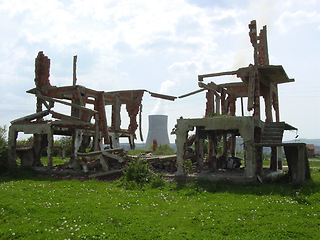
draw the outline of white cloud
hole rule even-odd
[[[288,41],[288,32],[292,37],[288,45],[296,44],[302,36],[296,36],[294,29],[298,26],[306,28],[311,25],[319,30],[319,1],[313,0],[307,1],[273,1],[260,0],[238,1],[208,1],[207,6],[195,5],[183,0],[164,0],[160,1],[142,0],[131,1],[127,0],[79,0],[67,1],[49,0],[45,1],[35,0],[2,0],[0,4],[0,30],[4,33],[0,39],[0,85],[4,91],[17,95],[34,86],[34,58],[41,49],[51,60],[51,83],[57,86],[72,82],[72,55],[78,55],[78,83],[89,88],[108,91],[124,89],[141,88],[172,95],[180,95],[197,89],[197,74],[225,71],[248,65],[252,60],[252,50],[248,34],[248,23],[255,18],[259,25],[268,25],[268,40],[272,43],[280,41]],[[178,100],[175,111],[169,111],[174,122],[177,114],[191,116],[189,107],[178,107]],[[197,94],[192,101],[194,109],[203,103],[203,99]],[[282,52],[272,51],[269,58],[277,58]],[[149,108],[154,110],[156,99]],[[276,27],[282,31],[280,37]],[[19,85],[19,93],[14,87]],[[162,112],[168,112],[166,107]],[[291,69],[297,69],[294,65]]]
[[[275,24],[280,27],[283,33],[289,31],[293,28],[304,25],[313,24],[317,25],[317,30],[320,30],[320,13],[314,10],[315,11],[306,11],[299,10],[295,11],[286,11],[282,13],[278,19]]]

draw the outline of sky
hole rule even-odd
[[[269,55],[270,65],[282,65],[289,77],[295,79],[294,83],[279,84],[280,121],[284,121],[297,128],[299,138],[320,139],[320,0],[239,0],[164,0],[160,1],[152,0],[73,0],[60,1],[56,0],[0,0],[0,85],[1,89],[0,108],[0,126],[10,126],[10,121],[35,112],[35,97],[25,91],[34,88],[34,62],[38,52],[43,51],[51,60],[50,81],[53,86],[72,85],[72,66],[73,56],[77,54],[77,84],[96,90],[107,91],[142,89],[174,96],[179,96],[199,89],[196,76],[202,74],[235,70],[253,63],[253,52],[248,33],[248,25],[254,18],[257,22],[258,30],[267,25]],[[147,137],[148,127],[148,114],[168,114],[168,128],[169,134],[179,118],[202,118],[205,112],[205,92],[187,98],[179,99],[174,102],[156,99],[145,93],[143,100],[142,125],[144,141]],[[240,79],[224,77],[205,80],[207,82],[213,81],[217,83],[239,81]],[[123,106],[122,127],[127,128],[129,121]],[[297,132],[289,132],[284,135],[284,140],[294,139]],[[175,136],[170,134],[170,141],[174,142]],[[252,114],[246,111],[246,115]],[[141,141],[138,136],[137,142]]]

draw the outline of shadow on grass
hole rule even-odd
[[[266,195],[272,195],[289,196],[295,198],[298,202],[304,204],[308,202],[301,196],[307,196],[315,193],[320,192],[320,172],[313,174],[311,179],[305,181],[304,185],[296,185],[288,182],[287,179],[278,179],[277,181],[265,183],[252,183],[244,185],[238,185],[227,182],[212,182],[208,180],[192,180],[188,179],[182,180],[177,181],[172,190],[175,191],[180,191],[185,193],[185,195],[196,195],[205,192],[214,193],[226,193],[244,195],[255,195],[259,196]]]
[[[166,188],[172,191],[179,191],[182,195],[189,196],[194,196],[206,193],[210,193],[214,194],[221,193],[226,193],[244,195],[255,195],[259,196],[266,195],[276,195],[292,197],[299,203],[304,204],[308,204],[308,201],[305,196],[320,192],[320,170],[312,172],[311,179],[307,180],[303,185],[295,185],[287,181],[288,179],[281,178],[274,182],[262,183],[252,183],[244,185],[237,185],[227,182],[214,182],[207,180],[202,180],[180,179],[167,184],[162,188]],[[44,177],[39,177],[35,171],[30,167],[21,167],[17,168],[13,168],[0,176],[0,183],[18,180],[48,181],[61,181],[61,179],[51,178],[50,176]],[[119,188],[122,187],[118,184]],[[69,180],[68,178],[63,180]]]
[[[20,167],[12,167],[10,168],[5,172],[1,174],[0,175],[0,183],[9,182],[9,181],[24,180],[44,181],[57,181],[57,179],[55,179],[48,177],[39,177],[38,175],[32,167],[18,166]]]

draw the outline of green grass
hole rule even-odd
[[[303,186],[294,186],[290,184],[279,183],[265,184],[254,184],[243,186],[236,186],[223,183],[211,183],[206,181],[169,183],[164,187],[157,189],[146,188],[139,190],[127,190],[117,182],[100,182],[95,180],[83,182],[75,180],[30,179],[20,179],[6,176],[0,177],[0,239],[141,239],[293,239],[318,239],[320,235],[320,162],[312,162],[312,180],[307,181]]]
[[[52,164],[53,162],[53,166],[60,165],[61,165],[70,161],[70,158],[64,158],[64,159],[61,157],[53,157]],[[41,163],[45,166],[47,166],[47,157],[41,157]]]

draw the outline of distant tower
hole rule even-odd
[[[168,117],[167,115],[150,115],[148,116],[149,122],[149,127],[148,134],[145,147],[146,148],[153,144],[153,140],[156,139],[159,147],[159,145],[170,144],[169,140],[167,127]]]

